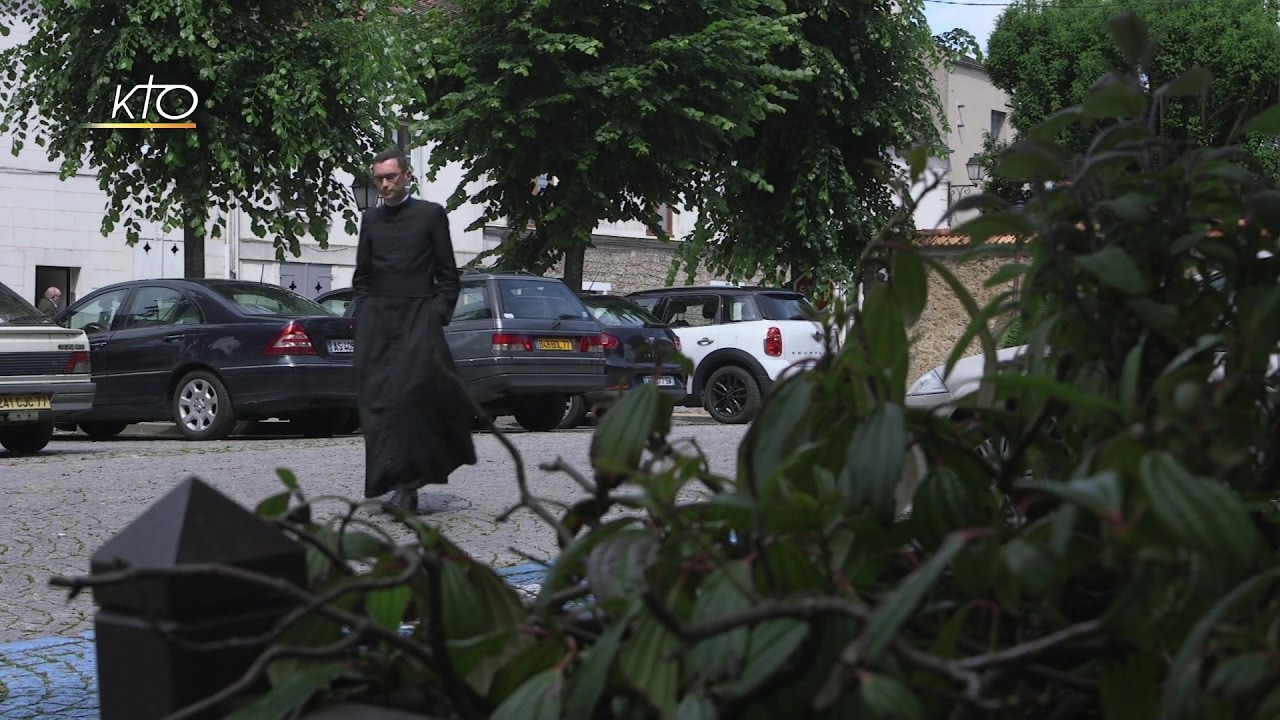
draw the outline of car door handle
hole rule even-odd
[[[175,334],[170,334],[163,337],[164,342],[176,342],[181,340],[185,338],[185,334],[177,333]]]
[[[100,340],[90,342],[90,349],[100,349],[106,345],[106,341]]]
[[[714,340],[705,337],[697,341],[697,345],[704,346],[713,344]]]

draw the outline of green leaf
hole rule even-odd
[[[397,587],[374,590],[369,592],[365,599],[366,610],[371,618],[379,625],[392,629],[397,629],[403,621],[404,617],[412,596],[411,590],[406,584]]]
[[[1135,66],[1141,64],[1146,56],[1151,44],[1149,33],[1145,22],[1140,15],[1130,10],[1126,10],[1111,17],[1108,21],[1109,32],[1113,40],[1121,50],[1128,63]]]
[[[761,624],[752,629],[748,643],[746,664],[738,679],[719,688],[720,693],[729,698],[739,698],[749,694],[775,674],[799,647],[809,633],[809,624],[796,620],[773,620]]]
[[[1084,508],[1105,519],[1115,519],[1120,517],[1123,497],[1118,475],[1114,471],[1108,470],[1093,475],[1064,482],[1051,480],[1026,479],[1017,483],[1019,488],[1041,491]]]
[[[894,254],[891,278],[891,285],[903,318],[903,323],[907,326],[912,326],[918,321],[926,306],[928,291],[927,278],[923,263],[913,252],[900,251]]]
[[[273,495],[259,502],[255,509],[255,514],[264,518],[277,518],[281,517],[287,513],[292,492],[285,492]]]
[[[859,506],[869,507],[881,520],[891,520],[895,513],[894,494],[902,475],[902,469],[907,440],[904,411],[901,405],[886,402],[877,406],[870,417],[856,429],[847,448],[845,463],[840,476],[840,483],[850,503],[850,509]]]
[[[749,608],[752,602],[742,589],[751,587],[751,572],[745,561],[738,561],[717,569],[701,584],[691,619],[696,626],[724,617],[733,615]],[[742,627],[699,642],[688,651],[685,669],[687,679],[715,682],[740,665],[747,650],[750,629]]]
[[[1078,265],[1095,276],[1106,284],[1130,295],[1142,295],[1147,293],[1149,285],[1141,270],[1128,253],[1118,246],[1109,245],[1091,254],[1077,257],[1075,260]]]
[[[902,313],[896,306],[887,288],[877,287],[867,297],[864,304],[863,325],[866,342],[861,348],[872,365],[873,371],[879,371],[888,387],[905,392],[907,370],[909,362],[909,349],[906,331],[902,321]]]
[[[715,704],[703,692],[695,690],[685,696],[677,708],[675,720],[718,720],[718,714]]]
[[[1232,490],[1217,481],[1194,477],[1171,455],[1165,452],[1149,452],[1141,459],[1139,472],[1142,487],[1157,519],[1177,540],[1187,546],[1207,553],[1238,568],[1247,567],[1259,555],[1261,540],[1244,506]]]
[[[538,607],[545,607],[551,596],[567,588],[572,583],[577,582],[576,577],[587,573],[586,559],[594,548],[637,522],[636,518],[619,518],[605,523],[591,532],[577,538],[559,554],[544,578],[538,597]]]
[[[1059,382],[1046,376],[1015,373],[999,373],[987,378],[994,386],[1010,391],[1027,391],[1034,392],[1044,397],[1058,399],[1083,411],[1119,415],[1123,414],[1123,407],[1109,397],[1086,393],[1064,383]]]
[[[1158,94],[1168,97],[1178,97],[1200,95],[1208,91],[1213,80],[1213,76],[1211,71],[1201,66],[1193,66],[1157,90]]]
[[[751,487],[759,494],[766,495],[765,485],[783,466],[794,449],[793,437],[812,402],[813,378],[809,373],[802,373],[784,379],[773,388],[761,413],[749,430],[740,448],[740,462],[751,483]]]
[[[552,668],[539,673],[523,683],[514,691],[507,698],[490,716],[491,720],[558,720],[561,716],[561,698],[564,680],[562,672],[559,668]]]
[[[891,720],[923,720],[926,716],[924,708],[916,694],[899,681],[887,675],[876,673],[866,673],[862,676],[859,690],[862,698],[875,717]]]
[[[1211,674],[1208,684],[1208,691],[1233,702],[1239,701],[1252,692],[1272,674],[1270,659],[1265,652],[1250,652],[1226,659]]]
[[[1097,206],[1108,208],[1120,219],[1128,222],[1139,223],[1147,220],[1151,214],[1151,205],[1156,199],[1146,193],[1131,192],[1111,200],[1100,202]]]
[[[995,170],[995,174],[1008,180],[1019,182],[1035,182],[1059,178],[1063,176],[1064,166],[1062,160],[1044,144],[1030,140],[1023,140],[1011,145],[1001,158]]]
[[[1147,653],[1137,652],[1123,659],[1106,662],[1099,674],[1099,685],[1103,716],[1107,720],[1125,720],[1129,718],[1151,718],[1157,716],[1159,701],[1159,685],[1163,663]]]
[[[1079,106],[1071,106],[1058,111],[1049,116],[1026,135],[1030,138],[1042,142],[1052,142],[1064,131],[1079,121],[1083,116],[1083,108]]]
[[[590,457],[598,476],[621,479],[629,475],[639,464],[646,442],[658,419],[658,412],[661,405],[659,392],[655,384],[646,384],[625,394],[621,400],[613,404],[600,422],[592,439],[590,450]]]
[[[1141,115],[1147,109],[1147,98],[1135,88],[1121,82],[1112,82],[1090,90],[1086,95],[1083,103],[1084,115],[1089,118],[1132,118]]]
[[[592,549],[587,558],[586,565],[589,584],[595,597],[605,603],[615,600],[625,600],[643,591],[647,585],[646,574],[656,555],[658,543],[654,535],[649,530],[628,528],[620,531]]]
[[[1128,352],[1123,366],[1120,385],[1120,394],[1122,403],[1127,407],[1134,407],[1138,397],[1142,358],[1143,353],[1146,342],[1145,338],[1140,341]]]
[[[1242,126],[1246,132],[1267,135],[1280,135],[1280,104],[1270,106],[1250,119]]]
[[[912,615],[947,566],[966,544],[966,536],[961,532],[948,537],[936,553],[926,562],[905,578],[898,586],[888,593],[877,607],[857,643],[858,647],[857,655],[859,663],[872,664],[894,639],[903,623]]]
[[[276,473],[281,482],[289,489],[294,491],[299,490],[299,484],[295,474],[292,470],[285,468],[277,468]]]
[[[346,663],[333,662],[320,665],[302,668],[288,674],[280,684],[252,702],[229,716],[227,720],[278,720],[292,716],[306,704],[316,692],[327,686],[335,679],[347,672]]]
[[[566,717],[570,720],[587,720],[593,717],[621,643],[621,638],[630,625],[633,614],[629,614],[621,620],[613,622],[600,637],[585,653],[586,657],[574,675],[565,709]]]
[[[622,649],[618,659],[620,671],[632,687],[647,699],[663,718],[671,717],[675,712],[680,672],[679,651],[680,647],[678,639],[651,617],[645,616],[638,621],[634,634]]]

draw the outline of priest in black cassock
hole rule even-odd
[[[372,171],[383,204],[367,210],[362,217],[354,278],[356,331],[355,367],[359,378],[359,411],[366,447],[365,496],[370,498],[393,492],[391,502],[408,511],[418,513],[418,489],[424,485],[446,483],[451,472],[462,465],[477,463],[471,435],[472,415],[466,389],[459,380],[442,330],[449,322],[459,295],[459,280],[446,213],[439,204],[408,197],[408,186],[413,176],[406,157],[394,149],[375,156]]]

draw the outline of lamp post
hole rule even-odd
[[[362,211],[368,209],[377,205],[379,198],[377,189],[370,183],[366,177],[356,176],[351,186],[357,208]]]
[[[971,194],[980,184],[983,179],[984,175],[981,159],[978,154],[973,154],[966,163],[965,168],[970,184],[966,185],[955,185],[948,181],[948,208],[952,205],[961,197]]]

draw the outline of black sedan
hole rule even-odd
[[[101,288],[61,312],[54,320],[62,326],[87,332],[97,393],[91,410],[62,416],[59,421],[74,422],[92,437],[110,437],[132,422],[172,420],[186,437],[197,441],[225,438],[239,421],[284,417],[307,436],[328,436],[348,421],[356,406],[356,380],[353,368],[354,321],[336,316],[314,302],[278,286],[246,281],[212,279],[168,279],[125,282]]]
[[[680,350],[680,340],[671,329],[646,310],[626,298],[611,295],[583,294],[580,298],[603,329],[603,340],[606,362],[606,388],[603,392],[590,394],[585,398],[589,406],[609,401],[630,388],[647,383],[655,383],[663,392],[681,400],[687,394],[684,370],[672,359]]]

